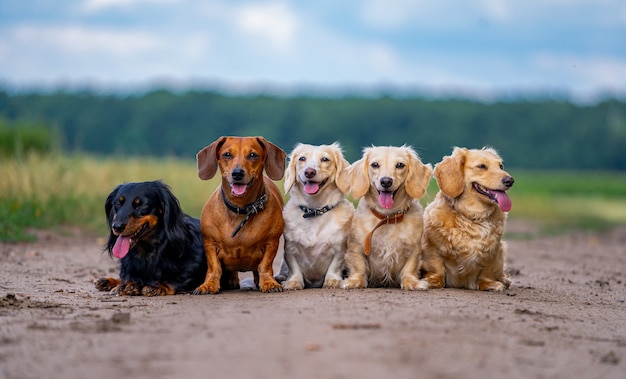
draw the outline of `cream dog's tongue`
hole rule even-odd
[[[490,193],[495,196],[499,206],[503,212],[509,212],[512,207],[512,202],[508,195],[503,191],[501,191],[491,190]]]
[[[126,236],[119,236],[117,239],[115,244],[112,250],[112,252],[115,257],[120,259],[127,255],[129,251],[130,247],[130,237]]]
[[[314,194],[318,192],[320,187],[319,183],[310,181],[304,184],[304,191],[308,194]]]
[[[379,194],[378,201],[381,206],[386,209],[388,209],[392,208],[393,204],[393,194],[392,192],[380,191]]]

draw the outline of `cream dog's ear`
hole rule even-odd
[[[339,143],[335,142],[330,147],[330,151],[332,155],[336,166],[335,169],[335,175],[334,179],[335,183],[339,189],[342,193],[347,194],[350,190],[350,182],[351,184],[350,176],[347,170],[350,164],[343,156]]]
[[[370,184],[369,172],[368,168],[369,164],[369,154],[366,149],[363,157],[350,165],[347,170],[349,175],[351,184],[350,191],[354,198],[359,198],[364,196],[368,192]]]
[[[409,151],[409,169],[406,182],[406,191],[409,196],[415,199],[420,199],[425,194],[432,175],[432,167],[430,164],[426,165],[422,163],[417,154],[412,150]]]
[[[442,161],[436,165],[434,172],[434,176],[441,191],[448,196],[455,199],[463,193],[465,185],[464,180],[464,167],[467,153],[467,149],[455,147],[451,156],[444,157]]]
[[[299,142],[293,150],[290,155],[289,163],[285,172],[284,178],[285,178],[284,184],[284,188],[285,194],[289,192],[295,183],[297,176],[296,169],[298,157],[302,148],[303,144]]]
[[[226,141],[227,137],[221,137],[209,145],[205,147],[197,153],[196,157],[197,161],[198,173],[199,178],[203,180],[208,180],[214,177],[217,171],[218,165],[218,159],[217,155],[222,145]]]

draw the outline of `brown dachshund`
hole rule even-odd
[[[215,176],[218,166],[222,176],[221,184],[204,205],[201,215],[201,225],[208,268],[204,283],[195,289],[194,294],[218,293],[222,289],[239,289],[238,272],[253,271],[255,285],[263,292],[281,292],[283,287],[274,279],[272,265],[277,252],[284,225],[282,214],[283,200],[279,188],[269,179],[278,180],[282,178],[285,170],[286,153],[278,147],[261,137],[222,137],[201,150],[197,155],[198,175],[202,180],[207,180]],[[264,169],[268,177],[263,176]]]

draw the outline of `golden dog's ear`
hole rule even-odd
[[[265,163],[264,167],[267,175],[270,179],[274,180],[278,180],[282,179],[285,171],[285,167],[286,153],[281,149],[277,146],[261,137],[256,137],[258,142],[263,146],[267,154],[265,159]]]
[[[336,169],[334,181],[337,186],[342,193],[347,194],[350,190],[350,176],[347,170],[350,164],[343,156],[340,145],[338,143],[334,143],[331,145],[331,150],[333,157],[334,162],[336,163]]]
[[[448,196],[455,199],[463,193],[465,185],[464,180],[464,166],[468,149],[455,147],[451,156],[446,156],[441,162],[437,164],[434,170],[434,176],[441,191]]]
[[[213,178],[217,172],[218,164],[218,159],[217,154],[219,150],[225,141],[227,137],[221,137],[209,145],[205,147],[197,153],[196,157],[197,161],[198,173],[199,178],[203,180],[207,180]]]
[[[369,162],[368,154],[366,153],[362,158],[356,161],[350,165],[347,169],[351,184],[350,189],[351,194],[355,198],[359,198],[363,196],[368,192],[370,183],[368,166]]]
[[[295,183],[297,176],[296,168],[298,156],[300,154],[300,150],[303,145],[300,143],[298,143],[290,155],[289,163],[285,171],[284,176],[285,179],[284,184],[284,192],[287,193],[289,192]]]
[[[432,167],[430,164],[426,165],[422,163],[417,154],[412,150],[409,155],[409,169],[406,182],[406,191],[409,196],[415,199],[420,199],[425,194],[432,175]]]

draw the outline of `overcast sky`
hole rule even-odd
[[[389,87],[412,91],[480,93],[513,92],[566,93],[579,98],[592,97],[600,93],[626,94],[626,0],[339,0],[279,1],[145,0],[1,0],[0,5],[0,84],[11,87],[89,86],[125,90],[166,83],[181,87],[215,85],[238,89],[279,88],[367,89]]]

